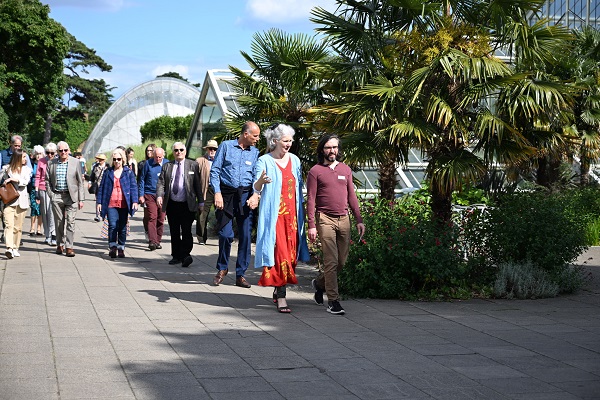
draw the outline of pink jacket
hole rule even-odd
[[[48,162],[48,161],[47,157],[43,157],[38,160],[38,164],[36,173],[35,178],[35,187],[39,190],[44,190],[45,192],[46,188],[45,178]]]

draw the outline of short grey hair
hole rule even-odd
[[[18,140],[22,143],[23,143],[23,139],[22,136],[18,135],[15,135],[11,136],[11,144],[13,144]]]
[[[172,150],[173,150],[177,147],[182,146],[185,148],[186,148],[185,144],[181,142],[175,142],[172,146]]]
[[[45,151],[48,152],[52,152],[56,153],[57,151],[57,145],[52,142],[49,142],[45,147]]]
[[[33,149],[34,155],[37,154],[41,154],[39,155],[46,156],[44,148],[40,145],[35,145]]]
[[[67,142],[63,141],[59,141],[57,144],[57,148],[63,146],[63,147],[66,146],[66,148],[70,150],[69,144]]]
[[[294,137],[295,133],[294,129],[290,126],[285,124],[277,123],[279,124],[274,124],[265,130],[263,134],[267,142],[267,147],[268,145],[269,150],[273,150],[276,146],[275,141],[280,139],[285,136],[289,136]]]

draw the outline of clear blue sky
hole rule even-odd
[[[50,16],[64,26],[68,32],[98,53],[114,69],[108,74],[90,70],[89,78],[103,78],[109,85],[119,87],[112,92],[116,99],[134,86],[169,71],[178,72],[192,83],[202,83],[208,69],[226,69],[231,65],[245,69],[247,65],[240,55],[240,50],[249,52],[253,34],[276,27],[291,33],[301,32],[314,34],[314,26],[309,20],[311,7],[318,6],[333,10],[335,4],[333,0],[101,0],[41,0],[51,8]]]

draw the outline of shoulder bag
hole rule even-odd
[[[6,171],[4,171],[3,179],[3,183],[0,187],[0,197],[3,203],[7,205],[15,201],[19,196],[18,186],[13,181],[5,182],[6,176]]]

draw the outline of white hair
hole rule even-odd
[[[57,145],[52,142],[49,142],[45,147],[45,151],[48,152],[55,152],[56,154],[57,149]]]
[[[40,145],[35,145],[33,148],[34,155],[35,154],[39,154],[43,156],[47,155],[45,153],[45,152],[44,148]]]
[[[181,142],[176,142],[172,145],[172,149],[173,151],[176,147],[180,146],[183,146],[183,148],[186,148],[185,144]]]
[[[282,137],[287,136],[294,137],[295,133],[294,129],[290,126],[285,124],[277,123],[279,124],[274,124],[265,130],[263,134],[267,142],[267,147],[268,145],[269,150],[273,150],[276,146],[276,140],[280,140]]]
[[[63,141],[59,141],[57,144],[57,148],[63,146],[63,147],[66,146],[66,148],[70,150],[69,144],[67,142]]]

